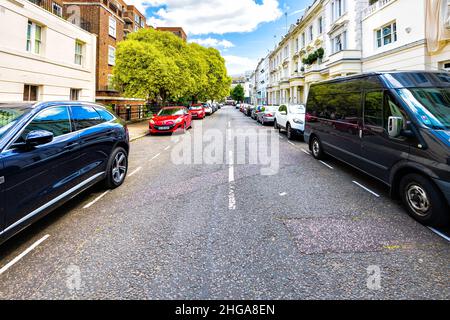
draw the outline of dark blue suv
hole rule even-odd
[[[123,184],[128,170],[129,138],[128,132],[122,121],[102,106],[92,103],[70,102],[48,102],[42,103],[0,104],[0,244],[38,219],[98,182],[103,181],[108,188],[116,188]]]

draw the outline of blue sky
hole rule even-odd
[[[127,3],[136,5],[147,16],[149,24],[155,26],[182,26],[188,33],[189,41],[194,41],[203,45],[215,47],[221,51],[227,62],[228,71],[231,75],[238,74],[255,68],[258,60],[267,54],[286,32],[286,18],[284,12],[288,13],[288,27],[304,14],[301,10],[312,4],[314,0],[128,0]]]

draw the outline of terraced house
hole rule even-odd
[[[449,7],[450,1],[442,0],[316,0],[305,12],[304,16],[291,27],[288,33],[269,56],[269,64],[270,80],[267,88],[269,104],[305,103],[311,83],[333,78],[365,72],[387,70],[425,70],[450,69],[450,32]]]

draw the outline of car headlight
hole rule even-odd
[[[176,119],[175,123],[177,123],[177,124],[182,122],[184,120],[181,118],[177,118],[179,119]]]
[[[150,124],[155,124],[155,121],[154,120],[150,120]]]
[[[293,122],[299,124],[305,124],[303,123],[305,122],[300,119],[293,119]]]

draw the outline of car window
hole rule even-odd
[[[376,91],[374,92],[370,92],[366,93],[365,101],[364,118],[364,124],[380,127],[384,126],[383,125],[383,111],[384,91]]]
[[[111,114],[111,113],[106,110],[102,108],[98,107],[99,108],[95,108],[95,109],[99,114],[104,121],[110,121],[116,118]]]
[[[16,142],[24,142],[26,137],[31,131],[40,130],[45,130],[53,133],[54,137],[57,137],[71,132],[71,126],[70,121],[69,112],[67,107],[52,107],[41,112],[31,121],[23,131],[19,138]]]
[[[95,109],[89,106],[76,106],[71,108],[72,112],[72,116],[75,126],[76,131],[81,130],[100,124],[104,121],[96,111]]]

